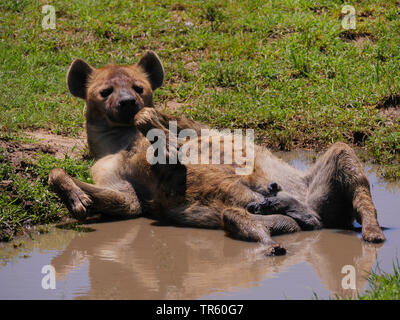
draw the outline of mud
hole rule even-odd
[[[83,132],[81,137],[77,138],[72,138],[54,134],[44,130],[37,130],[35,131],[26,131],[21,133],[22,141],[13,141],[4,137],[0,138],[0,149],[5,150],[5,160],[10,162],[10,163],[17,173],[23,174],[28,163],[37,156],[38,153],[50,154],[56,158],[63,158],[66,156],[77,158],[82,158],[87,152],[87,148]],[[27,141],[32,140],[32,142],[21,142],[26,140]]]

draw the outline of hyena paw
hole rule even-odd
[[[282,189],[280,185],[275,182],[268,184],[268,191],[270,195],[274,195],[274,196],[280,191],[282,191]]]
[[[278,256],[285,255],[286,253],[286,249],[279,244],[278,243],[268,246],[264,253],[265,253],[266,256]]]
[[[64,170],[58,168],[51,171],[49,177],[49,184],[52,189],[56,192],[67,207],[73,217],[79,220],[85,220],[87,213],[87,209],[92,203],[92,201],[87,194],[83,191],[75,184],[71,178]]]
[[[375,243],[379,243],[385,241],[386,239],[381,229],[378,225],[367,225],[362,227],[362,236],[365,241]]]
[[[86,219],[87,215],[87,209],[92,203],[92,201],[88,195],[79,188],[77,186],[76,190],[75,187],[70,193],[67,202],[67,206],[69,209],[73,217],[81,221]]]
[[[286,215],[290,217],[296,221],[299,225],[302,230],[306,231],[318,229],[322,226],[319,220],[312,214],[304,211],[298,210],[291,210],[287,212],[286,211]]]
[[[247,211],[253,214],[263,214],[261,215],[275,214],[280,213],[281,210],[285,207],[277,197],[272,197],[268,198],[264,198],[264,200],[260,202],[252,202],[247,205],[246,208]]]
[[[261,204],[257,202],[251,202],[246,206],[246,210],[250,213],[255,214],[261,214],[262,211]]]
[[[142,109],[135,115],[134,119],[134,123],[137,128],[145,135],[146,135],[148,131],[155,127],[154,123],[157,119],[158,117],[157,112],[154,108],[146,107]]]

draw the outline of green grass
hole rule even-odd
[[[364,300],[400,300],[400,266],[397,258],[393,264],[393,269],[392,273],[382,271],[378,264],[374,270],[370,272],[367,280],[369,288],[355,297],[341,297],[336,295],[328,299],[335,300],[349,300],[353,299]],[[320,298],[316,292],[313,292],[312,298],[315,300],[319,300]]]
[[[358,1],[355,7],[357,15],[357,29],[351,32],[343,30],[341,24],[341,9],[344,1],[260,1],[231,2],[226,0],[202,1],[143,1],[139,2],[115,0],[101,1],[51,1],[57,10],[56,30],[43,30],[41,26],[43,15],[38,1],[6,0],[0,4],[0,122],[2,131],[15,131],[21,128],[46,128],[56,133],[75,135],[83,129],[83,103],[69,94],[65,84],[65,76],[68,65],[74,58],[82,57],[95,66],[101,66],[109,62],[134,64],[145,49],[153,49],[161,56],[167,73],[164,87],[156,93],[156,100],[161,106],[172,99],[183,104],[178,112],[220,128],[255,128],[259,142],[275,149],[287,150],[304,147],[320,150],[335,141],[343,141],[361,146],[363,157],[389,167],[383,173],[394,179],[399,177],[400,123],[398,119],[392,121],[380,114],[376,106],[386,98],[400,93],[400,46],[400,10],[396,1]]]
[[[56,159],[51,156],[39,153],[32,159],[23,162],[17,167],[12,164],[9,159],[10,155],[6,150],[0,148],[0,181],[8,183],[2,186],[0,197],[0,241],[7,241],[12,240],[19,231],[37,224],[43,224],[58,221],[63,217],[67,215],[67,211],[55,195],[48,188],[47,181],[49,172],[52,168],[59,167],[64,169],[72,175],[77,177],[83,181],[92,182],[89,173],[89,168],[93,161],[85,161],[68,158],[67,156],[63,159]]]
[[[365,293],[361,294],[358,298],[361,300],[400,300],[400,266],[397,260],[393,265],[393,273],[381,272],[378,267],[377,271],[371,273],[368,280],[370,287]]]

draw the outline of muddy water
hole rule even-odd
[[[86,233],[57,229],[28,241],[18,248],[4,244],[0,246],[0,299],[161,299],[311,299],[314,293],[320,298],[327,298],[332,295],[347,296],[369,288],[365,279],[367,273],[378,266],[385,271],[391,271],[393,259],[397,256],[400,245],[400,184],[386,183],[377,177],[375,168],[366,164],[365,168],[371,181],[373,197],[378,210],[380,224],[387,228],[384,232],[388,240],[382,245],[368,244],[360,240],[360,234],[352,231],[326,230],[293,234],[276,237],[288,250],[287,256],[278,257],[262,257],[257,244],[234,240],[226,237],[222,231],[181,228],[160,225],[153,221],[143,218],[133,220],[87,225],[96,231]],[[56,289],[42,289],[42,280],[45,275],[41,273],[43,265],[53,265],[56,271]],[[342,288],[342,268],[346,265],[354,266],[356,273],[356,290]],[[310,164],[312,155],[304,153],[290,153],[283,156],[297,167],[306,169]]]

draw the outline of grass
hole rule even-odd
[[[335,295],[329,299],[336,300],[350,300],[354,299],[359,300],[400,300],[400,266],[397,258],[393,264],[393,269],[392,273],[382,271],[378,264],[374,270],[370,272],[367,280],[368,282],[369,289],[362,292],[355,297],[347,296],[342,297]],[[320,298],[316,292],[313,292],[312,298],[315,300],[319,300]]]
[[[370,289],[366,290],[363,294],[359,295],[358,299],[363,300],[400,300],[400,266],[397,260],[396,263],[393,263],[393,273],[381,272],[378,267],[377,271],[371,273],[368,279]]]
[[[202,121],[216,128],[255,128],[258,142],[274,149],[289,150],[296,148],[308,148],[318,151],[337,141],[343,141],[359,147],[361,158],[381,164],[386,178],[396,179],[400,178],[400,118],[385,116],[384,109],[398,109],[400,98],[400,32],[400,9],[396,0],[365,0],[354,3],[357,15],[355,30],[344,30],[341,25],[343,0],[285,0],[275,1],[253,0],[242,1],[214,0],[165,0],[157,1],[101,0],[50,1],[56,10],[56,30],[44,30],[41,25],[43,17],[41,2],[30,0],[2,0],[0,6],[0,140],[21,141],[20,130],[43,128],[58,134],[78,137],[84,124],[83,102],[69,95],[65,82],[66,71],[72,60],[79,57],[98,67],[110,62],[125,64],[135,63],[146,48],[155,50],[162,59],[166,72],[165,85],[155,93],[155,100],[161,107],[171,101],[179,106],[174,112]],[[46,180],[49,170],[56,166],[64,167],[69,173],[87,181],[90,162],[72,158],[58,159],[39,153],[23,168],[16,168],[10,160],[11,155],[4,148],[0,161],[1,181],[12,181],[0,194],[0,229],[3,239],[9,238],[27,222],[43,223],[60,219],[65,212],[49,191]]]
[[[40,153],[36,154],[34,158],[23,160],[16,165],[10,161],[10,154],[4,149],[0,148],[0,180],[3,184],[1,185],[0,204],[0,241],[8,241],[13,239],[19,232],[36,224],[45,224],[57,221],[67,215],[67,210],[60,202],[56,196],[49,189],[47,183],[49,171],[53,168],[58,167],[62,168],[71,174],[86,182],[92,182],[89,173],[89,168],[93,161],[72,159],[67,156],[63,159],[56,159],[46,154]]]
[[[98,67],[110,62],[134,64],[145,49],[153,49],[161,56],[167,73],[164,87],[156,93],[156,100],[161,106],[171,100],[178,102],[180,107],[177,112],[219,128],[255,128],[259,142],[275,149],[287,150],[304,147],[321,150],[336,140],[360,146],[363,157],[388,167],[384,172],[388,178],[399,178],[400,126],[399,118],[391,119],[385,117],[377,106],[389,98],[400,94],[399,34],[400,12],[396,1],[359,1],[356,5],[356,30],[344,30],[341,25],[343,1],[255,1],[233,2],[224,0],[206,1],[145,1],[137,2],[116,0],[100,1],[53,1],[57,17],[55,30],[43,30],[40,24],[44,16],[38,1],[6,0],[1,3],[0,42],[0,122],[2,131],[17,131],[23,128],[45,128],[57,133],[76,135],[82,130],[83,116],[83,103],[69,94],[65,84],[65,76],[68,65],[74,58],[81,57]]]

